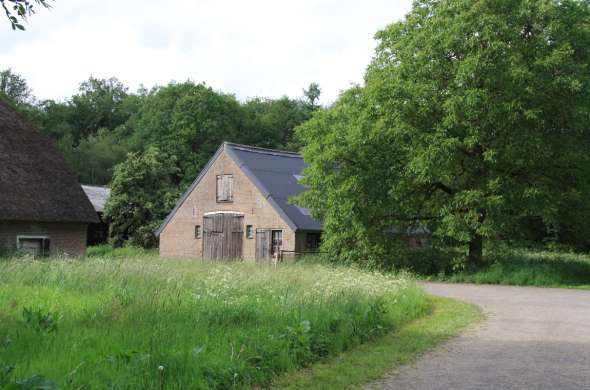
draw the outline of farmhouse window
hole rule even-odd
[[[217,175],[216,194],[216,198],[217,202],[233,202],[233,175],[229,174],[224,175]]]
[[[246,238],[251,239],[253,238],[253,226],[251,225],[247,225],[246,228]]]
[[[201,227],[200,225],[196,225],[195,228],[195,239],[200,239],[201,237]]]
[[[50,249],[50,241],[48,237],[40,236],[17,236],[17,249],[21,252],[37,257],[48,256]]]

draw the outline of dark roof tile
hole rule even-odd
[[[289,203],[289,198],[302,193],[305,189],[299,182],[302,172],[306,165],[302,157],[296,153],[273,150],[227,143],[226,147],[228,152],[267,198],[272,199],[274,204],[279,207],[279,212],[294,230],[322,230],[322,223],[312,218],[308,210]]]

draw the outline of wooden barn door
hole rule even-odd
[[[243,237],[243,216],[235,215],[230,215],[226,217],[228,225],[228,234],[225,240],[227,251],[223,253],[227,253],[226,259],[242,259]]]
[[[257,262],[269,262],[272,257],[272,230],[268,229],[257,229],[256,234],[256,252],[255,254]]]
[[[227,213],[220,213],[204,216],[203,222],[203,258],[209,260],[238,259],[242,259],[243,227],[243,216]]]
[[[204,216],[203,223],[203,258],[209,260],[218,260],[222,259],[223,237],[223,214],[217,214],[213,215]]]

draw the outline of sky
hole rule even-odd
[[[25,32],[13,32],[6,20],[0,19],[0,69],[10,68],[26,78],[35,96],[41,99],[64,99],[76,92],[80,82],[91,76],[102,78],[116,77],[134,91],[141,85],[148,87],[186,80],[205,83],[217,90],[234,94],[240,100],[255,97],[277,98],[281,96],[300,97],[303,89],[313,82],[319,83],[322,90],[321,103],[328,104],[336,100],[340,92],[357,83],[362,83],[364,72],[372,57],[376,44],[374,34],[389,24],[403,18],[411,7],[411,0],[199,0],[54,0],[52,10],[39,9],[29,20]]]

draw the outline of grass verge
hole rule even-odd
[[[433,310],[431,314],[416,320],[391,333],[379,339],[362,345],[321,362],[315,364],[308,368],[288,374],[280,378],[273,386],[277,389],[333,389],[358,388],[371,381],[379,379],[400,365],[411,361],[440,343],[458,334],[469,325],[483,318],[480,309],[476,306],[452,299],[436,297],[429,297],[433,305]]]

